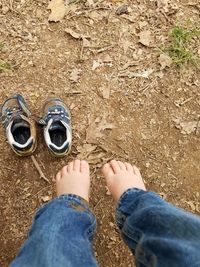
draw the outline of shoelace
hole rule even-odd
[[[40,119],[39,119],[38,123],[40,124],[38,125],[45,126],[46,126],[48,122],[48,120],[52,118],[53,116],[55,117],[68,118],[67,114],[62,109],[58,110],[54,109],[56,110],[49,111],[47,115],[44,117]]]
[[[19,107],[13,107],[12,109],[8,109],[6,112],[6,115],[2,116],[2,122],[3,126],[6,126],[14,117],[18,117],[17,116],[24,111]]]

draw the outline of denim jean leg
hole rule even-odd
[[[116,212],[116,219],[124,240],[134,254],[137,267],[196,267],[200,267],[200,217],[194,215],[181,209],[176,207],[161,199],[157,194],[133,188],[126,191],[120,198]]]
[[[86,267],[96,267],[98,265],[94,256],[92,245],[93,238],[96,228],[96,219],[89,209],[86,201],[77,196],[68,194],[70,195],[63,195],[53,200],[39,209],[36,213],[28,238],[23,245],[14,261],[10,265],[10,267]]]

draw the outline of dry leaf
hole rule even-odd
[[[89,41],[84,37],[82,37],[83,43],[83,47],[90,47],[91,45],[90,41]]]
[[[87,0],[87,4],[90,8],[90,6],[94,6],[94,0]]]
[[[107,123],[106,118],[99,119],[101,118],[98,118],[94,121],[89,121],[89,126],[86,131],[86,140],[87,142],[92,144],[96,144],[98,143],[97,140],[98,138],[102,138],[104,135],[103,131],[107,129],[112,129],[116,127],[111,123]]]
[[[95,59],[93,62],[92,70],[94,71],[95,70],[102,65],[102,61],[99,59],[96,61]]]
[[[160,70],[162,70],[166,68],[166,67],[170,67],[172,63],[172,59],[167,55],[165,54],[161,54],[159,58],[159,63],[161,66]]]
[[[95,166],[98,162],[99,164],[105,156],[105,153],[101,152],[99,153],[90,154],[87,158],[87,161],[91,164],[95,164]]]
[[[76,5],[76,1],[74,4],[71,4],[67,3],[66,10],[66,15],[70,12],[74,12],[78,9],[78,5]]]
[[[152,40],[151,32],[148,30],[146,30],[139,33],[139,42],[145,46],[150,46],[150,44]]]
[[[91,37],[87,36],[86,36],[82,34],[76,32],[69,28],[66,28],[65,31],[67,33],[73,37],[73,38],[78,39],[82,39],[83,41],[83,45],[84,47],[88,47],[91,46],[90,42],[86,39]]]
[[[70,34],[73,38],[78,39],[82,38],[82,35],[81,34],[76,32],[69,28],[66,28],[65,31],[66,33]]]
[[[190,134],[195,131],[197,126],[197,122],[196,121],[186,122],[181,122],[180,118],[176,118],[172,120],[175,122],[177,130],[178,129],[180,129],[182,134],[187,135],[185,134]]]
[[[88,156],[89,155],[96,150],[97,146],[95,145],[87,144],[82,145],[84,146],[79,146],[78,145],[77,150],[79,153],[77,156],[78,159],[86,159]]]
[[[111,57],[108,55],[107,55],[103,58],[102,62],[103,60],[103,63],[111,63],[113,61]]]
[[[182,128],[181,133],[184,134],[189,134],[195,131],[197,124],[197,122],[196,121],[193,121],[189,122],[184,122],[180,123],[180,125]]]
[[[66,7],[63,1],[64,0],[53,0],[49,3],[48,8],[49,9],[51,10],[51,14],[49,15],[49,19],[47,20],[57,22],[63,19],[66,13]]]
[[[127,77],[131,79],[131,78],[138,77],[145,78],[149,78],[149,75],[153,73],[154,70],[152,69],[148,69],[137,73],[135,72],[128,71],[124,72],[121,72],[119,75],[119,77]]]
[[[131,42],[127,40],[122,40],[124,41],[120,44],[123,46],[124,53],[126,54],[130,46],[131,47],[132,46],[132,42]]]
[[[165,11],[163,12],[168,12],[169,10],[168,11],[169,5],[169,0],[157,0],[157,4],[158,8],[161,8]]]
[[[70,81],[77,83],[80,78],[80,73],[81,75],[82,70],[76,68],[74,69],[73,69],[70,75]]]

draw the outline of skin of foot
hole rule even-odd
[[[77,195],[81,197],[87,201],[89,201],[90,180],[90,176],[89,165],[86,161],[76,159],[68,164],[68,165],[64,166],[61,171],[58,172],[55,179],[56,181],[56,188],[57,196],[59,196],[65,194],[73,194]]]
[[[118,201],[122,194],[127,190],[131,188],[136,188],[144,190],[146,190],[145,186],[140,173],[139,169],[135,166],[133,166],[129,163],[124,163],[120,161],[115,160],[111,160],[110,162],[105,164],[102,169],[102,172],[105,177],[108,188],[113,197],[115,201]]]

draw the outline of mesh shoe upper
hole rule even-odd
[[[60,99],[51,99],[45,104],[43,117],[39,122],[40,124],[44,126],[44,138],[47,145],[51,152],[56,156],[64,156],[70,151],[72,139],[71,120],[71,118],[69,110],[65,105]]]
[[[2,123],[6,131],[6,136],[8,141],[12,148],[17,154],[21,156],[25,156],[29,155],[33,153],[36,147],[36,135],[35,122],[30,118],[31,114],[28,108],[24,99],[21,95],[17,95],[7,99],[3,104],[1,108],[1,115]]]

